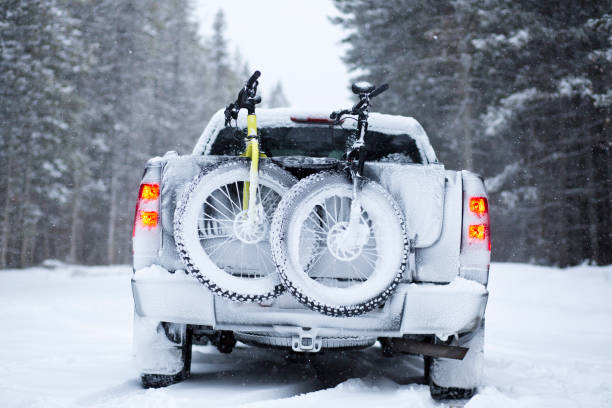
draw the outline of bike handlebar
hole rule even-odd
[[[236,100],[228,105],[224,111],[225,117],[225,124],[226,126],[230,124],[231,119],[237,120],[240,109],[245,108],[249,110],[249,114],[254,113],[255,109],[255,105],[261,103],[261,97],[256,95],[258,83],[258,79],[262,73],[257,69],[246,82],[244,86],[239,92]]]
[[[256,70],[248,80],[246,83],[247,88],[252,88],[255,83],[260,76],[261,74],[262,73],[258,70]]]
[[[384,84],[375,89],[370,95],[370,98],[372,98],[377,96],[387,90],[389,87],[388,83],[384,83]]]

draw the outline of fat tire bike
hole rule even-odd
[[[259,71],[255,71],[240,91],[236,100],[228,105],[225,111],[225,125],[230,126],[233,119],[237,125],[238,115],[241,109],[247,109],[247,132],[245,138],[245,150],[241,157],[229,158],[202,170],[186,188],[175,212],[174,224],[176,247],[187,270],[217,295],[237,301],[261,302],[279,295],[283,288],[272,260],[269,240],[271,220],[275,209],[281,198],[297,180],[291,174],[266,160],[259,160],[266,155],[261,152],[257,129],[256,106],[262,100],[257,94]]]
[[[333,112],[330,116],[336,126],[349,118],[357,121],[356,132],[348,143],[344,161],[339,166],[338,170],[319,172],[301,180],[284,196],[277,208],[272,223],[272,254],[282,282],[297,299],[311,309],[330,316],[351,316],[363,314],[382,305],[400,282],[408,259],[408,242],[403,214],[398,205],[388,192],[379,184],[364,177],[368,118],[371,99],[388,89],[387,83],[377,88],[366,82],[360,82],[352,85],[353,92],[358,95],[359,101],[351,108]]]

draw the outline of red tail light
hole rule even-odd
[[[159,197],[160,195],[159,184],[155,183],[142,183],[140,186],[135,212],[133,228],[133,238],[136,234],[137,227],[144,227],[149,229],[157,227],[158,223]]]
[[[481,240],[485,240],[487,227],[485,224],[473,224],[468,226],[468,237],[471,239]]]
[[[469,201],[469,210],[473,213],[480,217],[488,213],[488,202],[486,197],[471,197]]]
[[[464,216],[464,225],[467,225],[467,245],[472,246],[476,245],[480,248],[482,244],[486,244],[486,248],[489,252],[491,250],[489,229],[489,221],[488,202],[487,197],[477,196],[475,197],[470,197],[467,201],[467,207],[469,211]]]
[[[141,211],[140,214],[140,219],[142,226],[152,228],[156,227],[158,223],[158,212],[154,211]]]
[[[462,171],[463,187],[463,200],[462,239],[460,259],[460,268],[459,275],[465,278],[477,281],[485,285],[487,284],[491,252],[491,238],[489,208],[483,181],[479,176],[467,171]]]
[[[140,186],[136,203],[133,227],[132,250],[133,248],[133,264],[135,270],[145,267],[157,262],[162,242],[162,227],[163,217],[161,209],[162,194],[161,185],[161,173],[162,167],[160,162],[156,160],[150,160],[147,164]]]
[[[159,184],[141,184],[140,189],[139,195],[139,199],[149,200],[153,199],[157,199],[159,196]]]

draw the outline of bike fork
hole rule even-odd
[[[354,163],[350,169],[350,173],[352,181],[352,199],[350,211],[349,222],[347,229],[349,236],[356,236],[357,227],[359,226],[362,212],[360,197],[363,186],[363,178],[362,174],[363,172],[364,160],[362,148],[359,148],[359,155],[356,168],[355,170]]]
[[[249,181],[244,183],[243,190],[243,201],[242,199],[243,210],[247,211],[248,218],[250,222],[255,223],[258,221],[258,216],[256,204],[258,181],[258,167],[260,154],[259,149],[259,144],[257,136],[256,115],[247,115],[247,148],[243,156],[251,158]]]

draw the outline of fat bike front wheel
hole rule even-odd
[[[381,305],[393,292],[399,282],[406,267],[408,243],[404,219],[398,205],[381,185],[365,179],[357,204],[353,202],[352,184],[342,172],[321,172],[301,180],[284,196],[276,210],[271,227],[272,256],[283,283],[296,298],[311,309],[330,316],[353,316],[365,313]]]
[[[268,162],[260,162],[257,192],[254,211],[245,208],[245,185],[250,179],[250,159],[234,159],[205,169],[187,186],[175,212],[174,223],[174,232],[177,250],[187,270],[215,294],[236,301],[257,302],[276,297],[283,289],[272,260],[269,239],[270,230],[269,226],[275,209],[281,198],[297,180],[291,174]]]

